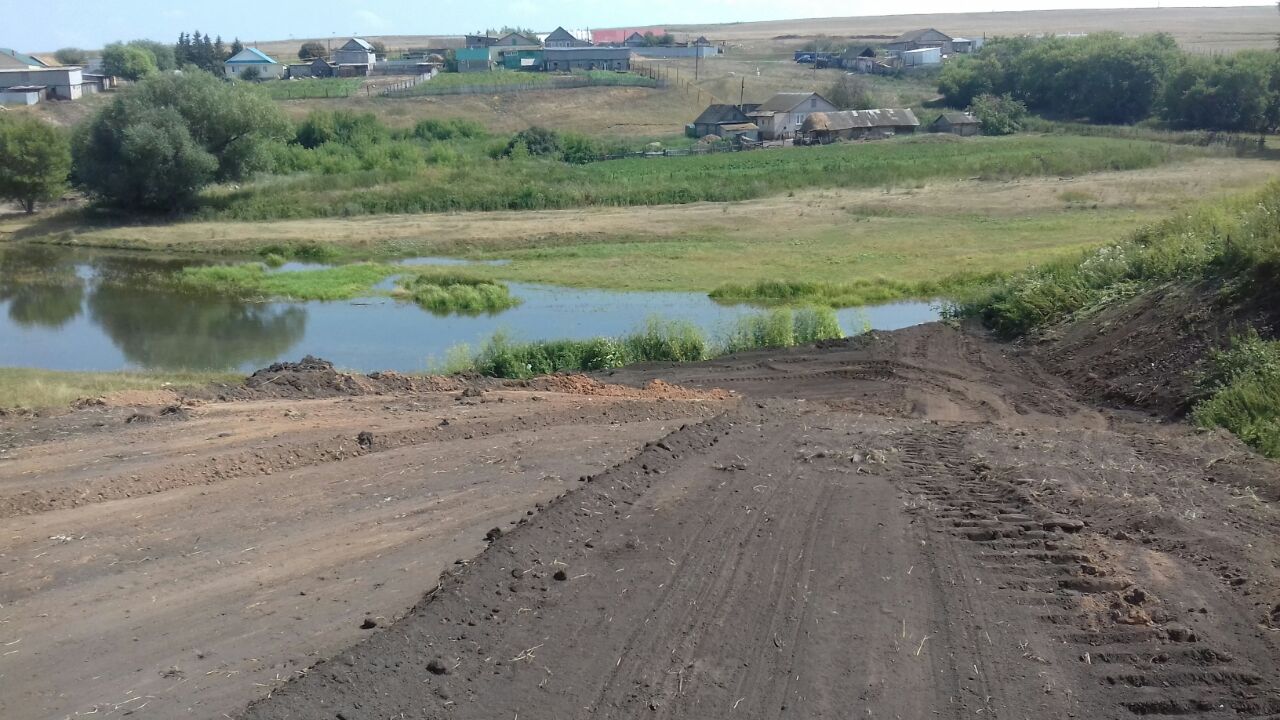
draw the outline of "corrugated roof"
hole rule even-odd
[[[920,124],[911,109],[873,109],[866,110],[836,111],[810,114],[802,125],[802,131],[808,132],[817,131],[839,131],[860,128],[893,127],[914,127]]]
[[[746,122],[747,116],[737,106],[730,104],[711,104],[694,120],[694,124],[721,124],[735,122]]]
[[[924,28],[906,32],[895,39],[890,43],[902,43],[919,41],[925,34],[932,32],[941,35],[948,40],[952,39],[945,34],[933,28]]]
[[[253,64],[262,63],[279,64],[277,61],[256,48],[244,48],[241,52],[230,58],[225,62],[239,64],[251,63]]]
[[[748,122],[744,123],[739,123],[722,125],[722,129],[725,131],[734,132],[746,132],[759,130],[758,126],[753,123]]]
[[[824,99],[819,94],[812,92],[784,92],[777,93],[759,106],[758,111],[763,112],[788,112],[813,97]]]
[[[37,67],[44,67],[47,65],[36,57],[7,48],[0,48],[0,53],[10,57],[25,65]]]

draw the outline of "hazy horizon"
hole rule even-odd
[[[316,12],[316,3],[286,0],[254,7],[254,13],[226,13],[216,3],[172,2],[157,13],[150,0],[116,0],[107,13],[74,2],[28,5],[0,37],[0,46],[31,52],[47,52],[66,46],[96,49],[110,42],[142,38],[173,42],[180,32],[198,30],[229,42],[236,37],[247,43],[305,38],[357,35],[455,35],[507,25],[529,27],[546,32],[560,25],[573,29],[642,26],[718,24],[826,17],[875,17],[887,15],[948,14],[1050,10],[1074,10],[1269,6],[1270,0],[1225,3],[1175,2],[1136,4],[1131,0],[1088,2],[1068,7],[1052,1],[989,0],[985,2],[946,3],[941,0],[914,0],[896,8],[894,13],[872,12],[880,7],[866,1],[829,7],[830,12],[799,17],[796,7],[762,0],[711,0],[695,5],[667,0],[612,5],[573,0],[553,4],[532,0],[479,1],[430,15],[409,0],[372,0],[357,8],[334,3],[333,12]]]

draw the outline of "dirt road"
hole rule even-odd
[[[601,473],[447,576],[442,586],[399,623],[327,661],[243,713],[254,720],[295,718],[836,717],[1268,717],[1280,712],[1274,498],[1280,473],[1224,438],[1083,405],[1061,383],[1003,347],[936,325],[805,351],[751,354],[696,366],[626,370],[612,379],[635,382],[651,378],[736,389],[745,399],[713,419],[673,432],[634,457]]]
[[[635,387],[660,379],[687,387],[630,391],[573,380],[483,393],[383,387],[384,394],[301,400],[273,376],[249,393],[282,395],[208,404],[128,425],[110,408],[8,428],[0,473],[4,504],[0,716],[20,718],[96,714],[274,720],[419,718],[1222,717],[1280,716],[1280,573],[1275,545],[1280,472],[1229,438],[1089,404],[1027,355],[941,324],[799,350],[755,353],[689,366],[629,368],[602,379]]]
[[[510,525],[578,484],[578,478],[623,461],[645,442],[718,411],[724,403],[658,392],[612,393],[585,382],[574,388],[562,382],[561,390],[427,391],[312,399],[293,397],[209,403],[138,413],[127,407],[101,407],[49,419],[8,419],[0,427],[0,717],[8,719],[119,716],[221,718],[372,631],[362,625],[387,625],[416,602],[447,565],[483,550],[487,530]]]

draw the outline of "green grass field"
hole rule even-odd
[[[440,95],[462,94],[485,91],[498,92],[515,88],[528,90],[549,89],[559,86],[623,86],[654,87],[655,81],[638,74],[607,71],[589,71],[575,72],[569,75],[501,70],[489,72],[463,73],[441,73],[428,82],[420,83],[407,90],[393,94],[392,97],[407,98]]]
[[[23,409],[34,410],[67,406],[80,398],[93,398],[120,391],[178,389],[196,387],[215,382],[238,382],[243,376],[223,373],[181,372],[67,372],[20,368],[0,368],[0,409]]]
[[[814,187],[913,187],[929,180],[971,178],[1002,180],[1035,176],[1056,176],[1153,167],[1176,159],[1195,157],[1205,151],[1152,142],[1064,135],[958,139],[951,136],[920,136],[880,142],[776,149],[705,156],[622,160],[576,165],[541,159],[513,160],[453,154],[441,155],[439,162],[336,175],[275,176],[234,189],[219,189],[207,193],[197,217],[206,220],[256,220],[478,210],[532,210],[603,206],[629,206],[740,201]]]

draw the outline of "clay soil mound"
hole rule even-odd
[[[391,372],[377,372],[367,375],[338,371],[330,361],[308,355],[298,362],[275,363],[252,374],[239,386],[221,386],[212,393],[218,400],[236,400],[282,398],[295,398],[299,399],[444,391],[457,391],[466,384],[457,380],[440,376],[412,376]]]
[[[1048,331],[1031,349],[1031,354],[1052,372],[1064,377],[1092,399],[1114,406],[1133,407],[1170,419],[1178,419],[1190,409],[1195,374],[1209,349],[1225,345],[1230,336],[1252,326],[1266,337],[1276,337],[1280,322],[1280,305],[1277,297],[1257,296],[1248,303],[1233,303],[1230,291],[1216,283],[1197,284],[1171,283],[1141,294],[1128,301],[1115,304],[1097,313]]]
[[[654,379],[640,387],[632,387],[621,385],[604,383],[584,375],[572,374],[539,377],[520,384],[522,387],[549,392],[614,397],[680,400],[726,400],[733,396],[730,392],[718,388],[704,389],[693,389],[671,384],[659,379]]]

